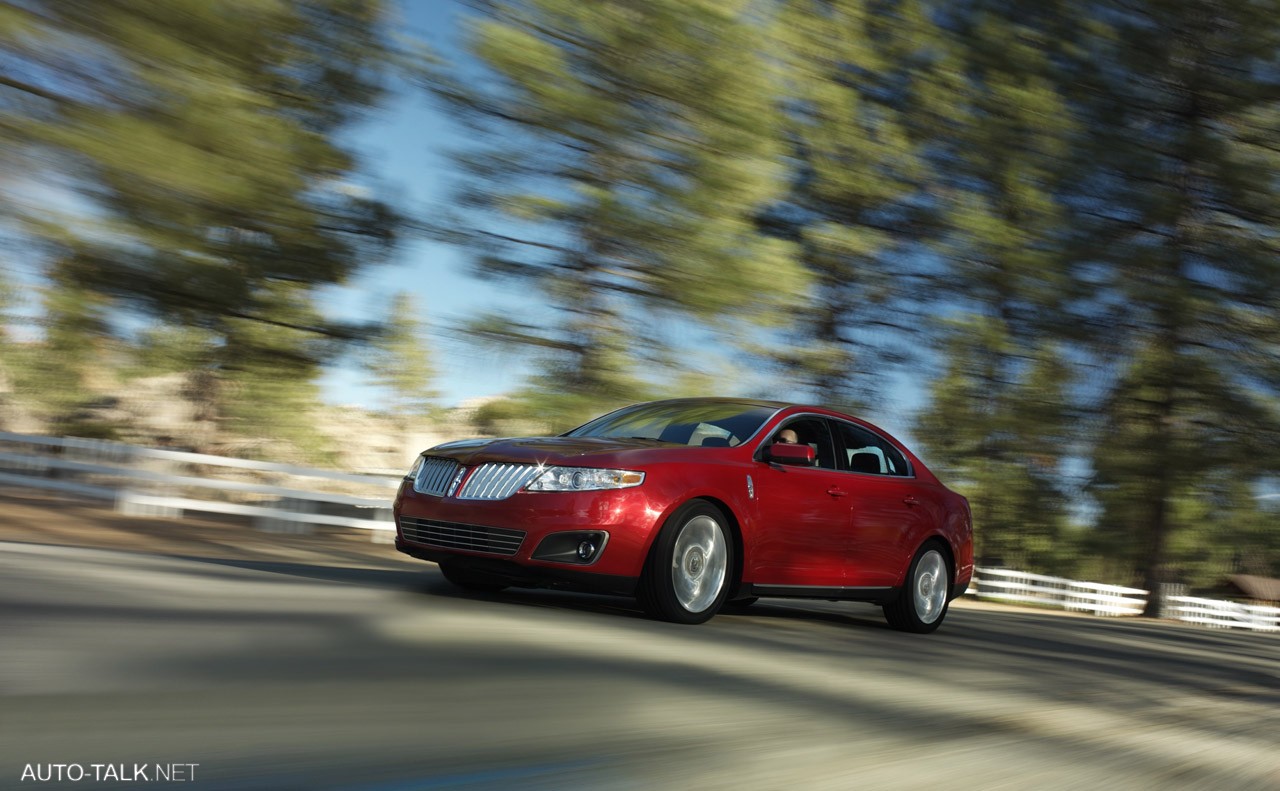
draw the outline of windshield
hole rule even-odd
[[[570,437],[631,438],[647,439],[684,445],[727,447],[739,445],[752,436],[777,411],[776,407],[745,403],[692,401],[639,404],[619,410],[596,419],[563,435]]]

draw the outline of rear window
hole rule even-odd
[[[910,469],[905,458],[893,445],[883,438],[863,428],[841,421],[835,421],[837,434],[842,446],[842,468],[849,471],[901,476],[910,475]]]

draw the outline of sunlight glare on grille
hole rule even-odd
[[[457,495],[458,499],[489,500],[502,500],[512,495],[529,481],[539,468],[535,465],[502,463],[488,463],[480,466],[468,477]]]

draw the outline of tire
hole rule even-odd
[[[492,593],[506,589],[506,585],[486,575],[458,567],[451,563],[443,562],[438,564],[442,574],[450,583],[462,589],[475,592]]]
[[[700,624],[712,618],[722,607],[728,595],[734,568],[733,546],[724,515],[718,508],[703,500],[693,500],[677,509],[663,526],[650,552],[639,586],[638,599],[645,612],[656,619],[683,624]]]
[[[889,625],[896,630],[921,634],[933,632],[942,624],[949,607],[949,593],[951,585],[951,570],[946,549],[940,542],[931,541],[924,544],[917,552],[910,565],[904,586],[896,600],[883,606],[884,615]]]

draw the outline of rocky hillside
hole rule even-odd
[[[67,433],[154,447],[163,447],[237,457],[258,458],[362,472],[398,471],[404,469],[419,451],[441,442],[486,434],[476,422],[476,411],[489,399],[478,399],[441,412],[433,418],[412,419],[376,413],[353,406],[318,406],[312,411],[313,425],[329,450],[320,457],[305,453],[285,442],[266,437],[254,439],[222,432],[182,373],[136,379],[103,389],[95,401],[78,412],[69,429],[60,432],[16,399],[5,381],[0,380],[0,431],[39,434]],[[524,430],[503,433],[533,433],[537,427],[501,426]],[[493,424],[483,426],[493,432]]]

